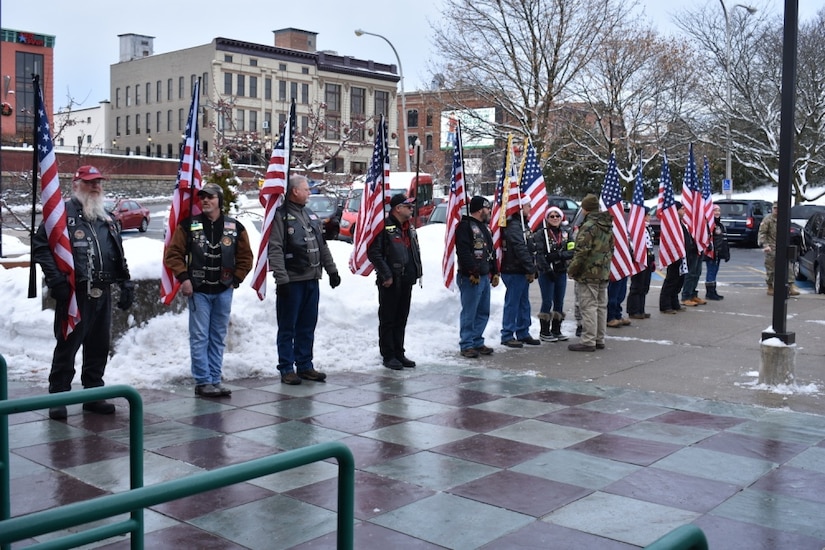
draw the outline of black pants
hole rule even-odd
[[[70,391],[75,372],[75,358],[79,348],[83,346],[82,359],[81,382],[84,388],[100,387],[104,385],[103,377],[109,354],[112,316],[111,305],[111,288],[107,284],[100,298],[89,298],[85,282],[78,282],[77,287],[77,299],[81,320],[65,340],[62,334],[62,327],[67,315],[68,302],[58,302],[56,306],[54,328],[55,335],[57,342],[54,350],[51,371],[49,377],[49,393]]]
[[[630,277],[630,288],[626,302],[628,314],[633,315],[645,314],[645,308],[646,296],[649,291],[652,273],[655,269],[653,262],[649,262],[649,266],[644,270]]]
[[[679,293],[681,291],[684,281],[684,275],[680,273],[682,263],[681,259],[672,263],[667,267],[666,276],[661,288],[659,303],[659,307],[660,311],[671,310],[677,310],[681,308]]]
[[[384,360],[395,358],[400,358],[405,354],[404,342],[406,325],[410,310],[412,285],[400,283],[396,279],[390,287],[386,288],[379,284],[378,289],[379,307],[378,311],[379,327],[379,347],[381,355]]]

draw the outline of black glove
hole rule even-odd
[[[565,261],[572,260],[572,259],[574,255],[574,251],[572,250],[565,250],[560,253],[561,260]]]
[[[53,299],[58,302],[64,302],[68,301],[71,295],[71,288],[69,284],[65,281],[59,283],[53,287],[50,288],[50,294]]]
[[[335,288],[341,284],[341,278],[339,274],[338,273],[334,273],[329,275],[329,281],[331,288]]]
[[[134,283],[131,281],[125,281],[120,284],[120,297],[116,305],[120,310],[128,310],[133,305],[134,299]]]
[[[282,283],[277,285],[276,292],[277,296],[285,299],[289,296],[290,292],[289,283]]]

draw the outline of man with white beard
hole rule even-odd
[[[132,306],[134,291],[124,253],[121,237],[112,219],[105,210],[102,183],[106,179],[96,167],[86,165],[78,168],[72,183],[72,198],[65,202],[67,228],[72,248],[75,276],[75,289],[80,321],[65,339],[61,328],[68,314],[71,289],[66,274],[60,271],[49,243],[45,227],[42,222],[34,238],[34,260],[39,263],[51,295],[56,300],[54,330],[57,341],[54,351],[49,381],[49,393],[70,391],[75,372],[75,355],[83,345],[81,381],[84,388],[104,386],[103,377],[109,353],[111,326],[111,283],[119,283],[121,290],[117,307],[125,310]],[[114,404],[102,400],[83,403],[83,410],[98,414],[111,414],[115,412]],[[49,408],[49,418],[59,420],[67,418],[66,406]]]

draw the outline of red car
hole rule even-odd
[[[150,216],[150,210],[142,206],[134,200],[125,198],[107,198],[104,203],[105,210],[110,213],[120,231],[132,229],[137,229],[141,232],[147,232]]]

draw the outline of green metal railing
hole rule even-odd
[[[0,549],[9,550],[12,542],[128,513],[130,518],[124,521],[90,529],[31,547],[38,550],[70,548],[120,535],[131,534],[131,549],[142,550],[144,543],[143,508],[186,497],[334,457],[339,464],[337,542],[338,549],[352,550],[354,542],[354,497],[355,475],[354,458],[349,448],[339,442],[328,442],[149,486],[143,488],[143,406],[139,393],[130,386],[112,386],[19,399],[9,401],[5,359],[0,355],[0,479],[3,485],[0,501]],[[130,491],[108,495],[14,518],[10,518],[10,455],[8,415],[51,407],[106,399],[125,396],[130,405]]]
[[[708,543],[704,533],[700,528],[692,524],[688,524],[677,528],[655,541],[643,550],[708,550]]]

